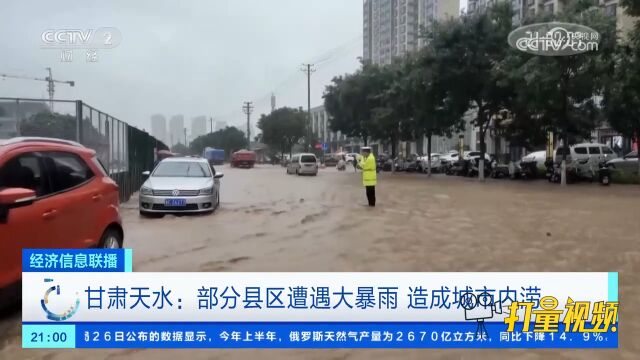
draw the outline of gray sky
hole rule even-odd
[[[242,101],[257,100],[253,120],[270,109],[269,93],[275,90],[278,106],[306,106],[306,77],[299,69],[302,62],[321,61],[312,77],[312,106],[320,105],[322,92],[333,76],[354,71],[358,66],[357,57],[362,55],[362,0],[196,0],[164,1],[159,0],[75,1],[66,0],[46,1],[22,0],[3,3],[3,20],[0,25],[1,40],[0,73],[41,77],[46,77],[46,67],[52,67],[54,79],[77,81],[75,87],[57,84],[56,98],[82,100],[131,124],[149,130],[150,116],[158,112],[168,117],[175,114],[183,114],[189,128],[191,116],[204,115],[227,121],[231,125],[243,125]],[[122,43],[114,49],[98,50],[98,63],[86,63],[84,50],[75,50],[73,63],[60,62],[61,50],[41,49],[41,33],[47,29],[95,29],[100,27],[117,27],[122,35]],[[0,96],[47,98],[46,82],[7,79],[0,81]]]

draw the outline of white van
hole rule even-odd
[[[302,153],[293,155],[287,167],[287,174],[293,174],[302,175],[306,174],[315,176],[318,172],[318,163],[317,159],[315,155],[311,153]]]
[[[579,174],[587,176],[597,171],[600,163],[606,161],[617,158],[617,156],[610,147],[604,144],[594,143],[581,143],[569,147],[569,152],[567,152],[567,164],[576,168]],[[562,162],[564,147],[560,147],[554,151],[554,163],[558,163]]]

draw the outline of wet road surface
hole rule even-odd
[[[225,165],[220,207],[212,216],[168,216],[158,219],[140,218],[135,198],[122,206],[127,246],[134,249],[134,271],[535,271],[619,271],[620,315],[622,321],[619,350],[500,350],[194,350],[21,350],[19,313],[14,312],[0,321],[0,359],[172,359],[181,356],[191,359],[227,359],[264,357],[291,359],[417,359],[432,358],[455,359],[532,359],[563,358],[636,359],[640,357],[640,344],[635,340],[640,334],[640,198],[640,187],[615,185],[607,188],[591,184],[577,184],[564,189],[544,181],[526,182],[492,179],[480,184],[477,180],[455,177],[381,173],[377,189],[378,207],[368,208],[359,173],[322,169],[317,177],[286,175],[282,167],[260,166],[254,169],[230,169]]]

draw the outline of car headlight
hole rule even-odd
[[[209,195],[213,194],[213,187],[208,187],[210,188],[201,189],[199,192],[200,195]]]
[[[142,195],[153,195],[153,190],[151,188],[143,186],[140,191]]]

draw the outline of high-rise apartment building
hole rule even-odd
[[[184,135],[185,130],[184,123],[184,117],[181,115],[175,115],[170,118],[169,125],[169,141],[172,147],[178,143],[185,144]]]
[[[573,0],[468,0],[466,12],[472,14],[498,1],[509,1],[512,5],[514,11],[513,24],[521,24],[526,18],[534,16],[543,12],[553,13],[557,13],[563,10],[565,6]],[[617,25],[622,34],[627,33],[633,26],[633,18],[624,13],[624,9],[619,6],[619,0],[594,0],[594,3],[600,6],[606,15],[617,17],[616,18]]]
[[[433,0],[422,0],[418,2],[418,25],[428,31],[431,29],[435,22],[444,20],[449,18],[453,18],[458,16],[460,12],[460,6],[459,1]],[[421,47],[426,44],[424,39],[420,38],[418,40],[418,46]]]
[[[457,16],[459,11],[459,0],[365,0],[363,7],[363,59],[376,64],[389,64],[394,57],[406,54],[424,45],[424,41],[420,39],[422,28],[428,29],[435,21]]]
[[[151,132],[152,136],[161,141],[167,144],[167,122],[165,117],[159,114],[151,115]]]
[[[191,136],[192,140],[195,139],[200,136],[207,134],[207,126],[208,120],[206,116],[198,116],[193,118],[192,117],[191,126]]]

